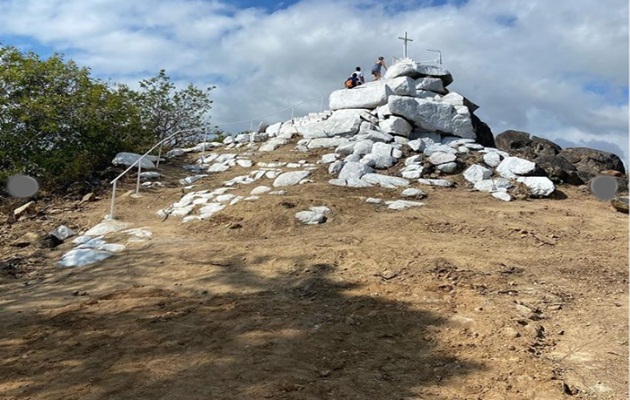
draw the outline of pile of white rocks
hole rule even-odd
[[[171,150],[167,155],[167,159],[191,152],[211,152],[199,158],[196,165],[184,167],[197,174],[184,179],[180,183],[191,190],[194,182],[209,175],[224,172],[235,166],[252,169],[250,173],[225,181],[220,188],[186,193],[178,202],[158,212],[159,217],[176,216],[186,221],[203,220],[237,202],[257,200],[262,194],[282,194],[283,190],[271,189],[310,182],[311,171],[325,164],[333,177],[328,182],[333,185],[360,188],[376,186],[393,189],[417,190],[412,184],[446,187],[455,186],[455,180],[447,178],[460,173],[477,190],[491,193],[494,197],[506,201],[511,200],[510,190],[519,183],[525,185],[533,196],[549,196],[555,189],[554,185],[533,162],[516,157],[493,147],[494,139],[489,128],[473,114],[479,107],[463,96],[446,88],[454,81],[450,73],[441,67],[419,64],[409,59],[403,59],[388,70],[383,79],[351,89],[342,89],[331,93],[329,101],[330,110],[267,126],[261,125],[257,131],[226,138],[223,143],[202,143],[191,148]],[[252,159],[257,153],[274,151],[280,146],[288,144],[295,136],[299,138],[295,150],[306,153],[331,148],[314,165],[302,159],[299,163],[255,163]],[[249,185],[261,179],[273,180],[271,186],[258,186],[245,197],[228,193],[237,185]],[[404,190],[400,199],[384,202],[390,209],[397,209],[419,206],[424,203],[408,199]],[[367,199],[372,203],[380,203],[381,199]],[[309,220],[325,220],[322,215]]]
[[[302,136],[295,149],[305,152],[330,147],[334,152],[323,155],[319,163],[330,164],[329,172],[337,177],[328,181],[334,185],[360,188],[378,185],[388,188],[409,186],[412,181],[425,185],[449,187],[455,183],[447,179],[434,179],[440,176],[464,172],[463,176],[478,190],[489,192],[499,199],[509,201],[511,197],[508,192],[518,182],[524,184],[534,196],[549,196],[555,189],[554,185],[533,162],[516,157],[493,147],[494,141],[490,129],[473,114],[479,107],[463,96],[446,88],[453,80],[449,71],[439,67],[419,64],[405,58],[391,67],[382,80],[365,84],[353,89],[343,89],[333,92],[330,97],[330,111],[310,117],[297,123],[293,120],[268,126],[257,140],[264,138],[270,142],[280,138],[282,144],[295,135]],[[393,176],[376,172],[398,166],[400,161],[405,165]],[[259,150],[268,151],[267,145],[263,144]]]
[[[128,237],[126,244],[137,242],[143,242],[151,239],[152,235],[151,231],[141,228],[131,229],[129,224],[124,222],[113,220],[104,220],[77,237],[73,240],[74,248],[64,254],[57,264],[62,267],[79,267],[94,264],[104,260],[125,249],[127,245],[118,243],[108,243],[108,235],[119,232],[125,233]]]

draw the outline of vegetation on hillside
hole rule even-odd
[[[0,182],[3,188],[10,175],[21,173],[35,177],[44,191],[59,191],[78,181],[89,180],[109,165],[115,154],[121,151],[143,152],[161,139],[179,131],[205,127],[212,102],[208,96],[212,87],[202,90],[191,84],[179,92],[162,69],[156,77],[140,81],[140,90],[133,90],[124,85],[108,83],[92,77],[89,68],[81,67],[57,53],[44,60],[32,52],[25,53],[12,46],[0,46]],[[180,140],[177,136],[171,145]]]

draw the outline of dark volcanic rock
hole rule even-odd
[[[629,201],[628,196],[622,196],[614,198],[611,201],[612,206],[618,211],[621,212],[628,214],[629,212]]]
[[[585,182],[579,177],[576,167],[564,158],[558,155],[544,155],[538,157],[533,160],[537,165],[545,171],[547,175],[553,182],[558,184],[562,183],[566,183],[574,185],[580,185]]]
[[[583,181],[587,181],[591,178],[600,174],[601,171],[608,170],[614,170],[625,174],[625,168],[620,158],[616,154],[589,148],[578,147],[574,148],[568,148],[560,151],[559,155],[565,158],[575,166]]]
[[[541,138],[525,132],[508,130],[501,133],[495,138],[496,146],[499,149],[528,160],[532,161],[539,156],[552,155],[558,154],[562,149],[560,146],[546,139]]]
[[[478,118],[475,114],[471,114],[472,125],[477,137],[476,142],[486,147],[496,147],[495,143],[495,139],[489,126]]]

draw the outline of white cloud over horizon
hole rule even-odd
[[[379,2],[372,0],[303,0],[246,8],[219,1],[189,0],[134,0],[0,0],[0,43],[40,53],[59,52],[92,70],[94,77],[130,84],[155,75],[163,68],[181,86],[191,82],[200,87],[217,86],[210,94],[215,103],[211,114],[213,123],[250,120],[307,100],[294,111],[296,116],[316,111],[327,106],[329,93],[341,88],[343,80],[357,66],[361,66],[367,78],[374,59],[382,54],[387,60],[402,56],[402,41],[396,39],[406,31],[413,42],[409,42],[409,56],[418,61],[435,59],[437,54],[426,49],[441,49],[445,68],[451,72],[455,81],[448,89],[459,92],[481,107],[476,113],[497,134],[507,129],[522,130],[568,146],[592,147],[619,154],[628,167],[628,1],[622,0],[592,1],[496,0]],[[270,123],[290,119],[290,109],[265,118]],[[250,123],[223,126],[228,131],[248,130]]]

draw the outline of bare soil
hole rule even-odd
[[[109,192],[98,201],[39,204],[38,214],[0,228],[0,399],[12,399],[624,399],[628,398],[628,216],[577,187],[561,186],[555,198],[522,200],[506,203],[469,189],[462,180],[457,188],[428,188],[424,207],[399,211],[365,203],[365,197],[399,198],[400,190],[342,188],[330,185],[324,166],[311,177],[316,182],[288,188],[286,196],[262,195],[258,201],[241,201],[205,221],[185,223],[173,216],[162,222],[154,213],[180,199],[183,191],[176,181],[188,173],[174,164],[164,166],[166,188],[142,190],[140,198],[120,197],[116,211],[118,219],[154,232],[149,242],[131,245],[123,252],[95,266],[66,269],[55,264],[71,246],[69,241],[53,249],[9,245],[26,232],[48,231],[62,223],[81,231],[96,225],[109,211]],[[314,226],[301,225],[293,215],[313,205],[327,205],[333,212],[325,224]],[[252,156],[253,161],[316,161],[321,153],[299,154],[288,145],[273,153]],[[197,182],[195,190],[218,188],[225,180],[249,171],[236,167]],[[251,185],[240,185],[230,193],[246,194],[259,184],[271,185],[265,178]],[[133,189],[134,179],[130,175],[122,189]]]

